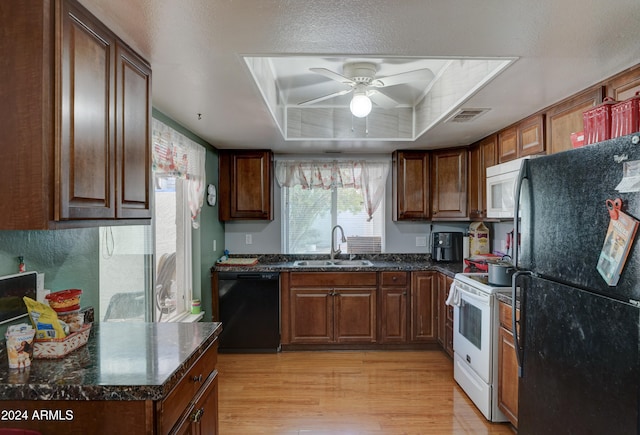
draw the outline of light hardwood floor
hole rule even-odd
[[[443,434],[514,434],[508,424],[489,423],[476,408],[454,381],[452,361],[441,351],[334,351],[330,352],[285,352],[277,354],[220,354],[218,364],[219,374],[219,426],[221,435],[240,434],[244,435],[259,434]]]

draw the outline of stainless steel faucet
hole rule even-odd
[[[335,233],[336,229],[340,229],[341,235],[341,242],[344,243],[347,241],[344,234],[343,228],[339,225],[335,225],[332,229],[331,234],[331,247],[330,260],[334,260],[335,256],[339,255],[341,253],[340,249],[335,250]]]

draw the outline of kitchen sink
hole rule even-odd
[[[372,262],[368,260],[299,260],[294,262],[293,266],[296,267],[367,267],[374,266]]]

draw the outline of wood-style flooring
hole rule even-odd
[[[441,351],[334,351],[330,352],[286,352],[275,354],[220,354],[218,362],[219,377],[219,427],[221,435],[242,434],[306,434],[503,434],[514,435],[509,424],[488,422],[453,379],[453,365],[451,360]]]

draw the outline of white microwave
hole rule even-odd
[[[514,207],[515,185],[518,177],[521,164],[523,160],[530,158],[529,156],[486,168],[486,186],[487,218],[514,218]]]

